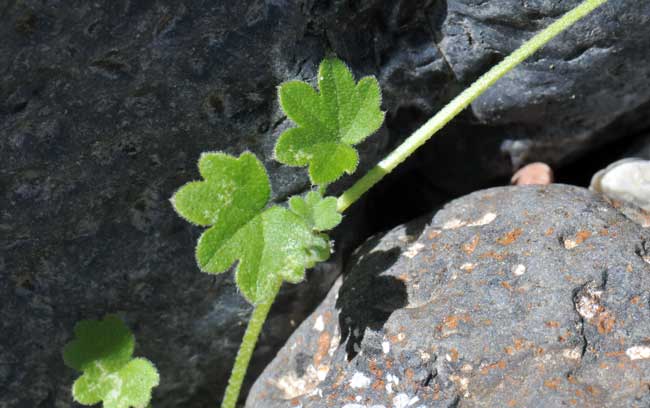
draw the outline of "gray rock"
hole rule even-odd
[[[119,311],[136,333],[139,354],[150,358],[160,366],[162,381],[154,400],[156,406],[202,406],[219,400],[250,309],[237,293],[230,275],[214,277],[198,273],[191,253],[199,232],[174,215],[167,200],[180,185],[198,177],[194,164],[201,151],[220,150],[236,154],[248,149],[258,154],[269,167],[276,201],[308,188],[304,172],[281,167],[272,161],[272,145],[281,131],[289,125],[277,108],[275,86],[294,77],[313,80],[318,61],[331,49],[350,63],[358,75],[377,74],[383,85],[388,128],[361,149],[365,169],[393,145],[500,57],[578,1],[525,3],[446,0],[327,2],[309,0],[183,1],[21,1],[0,5],[0,269],[0,332],[7,333],[0,340],[0,407],[71,406],[69,388],[75,374],[63,366],[60,352],[77,320]],[[641,120],[636,107],[648,95],[648,3],[625,0],[610,4],[509,78],[474,106],[475,118],[467,117],[440,138],[409,165],[419,168],[426,183],[444,191],[434,197],[465,191],[512,172],[511,160],[502,154],[502,146],[516,161],[550,158],[557,163],[610,136],[595,132],[624,112],[637,119],[616,130],[621,137]],[[337,273],[344,251],[366,233],[373,216],[359,205],[336,236],[342,251],[332,264],[314,272],[310,283],[285,290],[263,335],[251,369],[251,381],[292,329],[322,297]]]
[[[489,188],[454,201],[440,211],[373,238],[359,248],[351,258],[346,276],[337,282],[319,308],[300,326],[253,386],[246,407],[452,407],[553,407],[562,406],[607,407],[647,407],[650,401],[647,384],[650,379],[650,250],[650,232],[631,222],[601,198],[585,189],[563,185]]]

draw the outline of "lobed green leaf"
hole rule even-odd
[[[294,213],[300,216],[316,231],[326,231],[332,229],[338,225],[342,219],[342,215],[337,212],[337,199],[334,197],[329,197],[323,198],[319,192],[311,191],[303,198],[299,196],[294,196],[289,199],[289,207]]]
[[[83,372],[83,375],[76,380],[72,388],[73,396],[77,402],[86,405],[93,405],[103,401],[104,408],[145,408],[150,402],[152,388],[159,384],[159,375],[152,363],[145,359],[132,357],[135,344],[134,336],[122,321],[116,315],[109,315],[99,321],[85,320],[76,324],[74,331],[76,338],[64,347],[64,362],[70,367]]]
[[[309,175],[313,184],[322,185],[335,181],[345,173],[352,174],[356,169],[359,159],[358,153],[352,146],[358,144],[378,129],[384,121],[384,114],[381,110],[381,92],[375,77],[364,77],[356,85],[350,70],[339,59],[329,58],[322,62],[319,69],[318,83],[320,94],[307,84],[300,81],[292,81],[282,84],[279,88],[279,98],[282,109],[298,126],[284,132],[279,138],[275,148],[276,159],[282,163],[293,166],[309,166]]]
[[[280,281],[298,282],[304,278],[305,269],[327,259],[330,253],[329,238],[319,232],[332,225],[336,216],[329,213],[337,205],[334,198],[314,202],[313,214],[307,217],[279,206],[265,209],[270,196],[270,182],[262,164],[252,153],[244,153],[238,158],[221,153],[205,153],[199,162],[200,173],[205,180],[192,182],[178,190],[171,200],[175,208],[183,217],[196,224],[209,227],[199,239],[196,251],[197,264],[205,273],[223,273],[236,263],[235,279],[243,295],[253,304],[269,301],[275,294],[275,289]]]

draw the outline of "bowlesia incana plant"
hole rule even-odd
[[[159,374],[151,362],[143,358],[132,358],[136,339],[125,324],[116,315],[108,315],[100,321],[85,320],[78,322],[74,329],[75,338],[65,346],[63,356],[67,366],[84,373],[73,383],[72,394],[76,402],[85,405],[93,405],[103,401],[104,408],[127,408],[131,407],[142,408],[147,407],[150,401],[152,388],[159,384]]]
[[[227,408],[235,408],[251,356],[265,320],[283,281],[294,283],[304,280],[305,270],[328,258],[331,250],[327,232],[338,225],[345,210],[497,81],[553,38],[597,8],[608,0],[585,0],[532,38],[481,77],[454,99],[339,197],[326,196],[327,186],[346,174],[353,174],[358,165],[359,155],[354,147],[376,131],[383,124],[384,114],[381,109],[381,92],[375,77],[365,77],[356,82],[350,70],[339,59],[327,58],[319,65],[317,91],[301,80],[287,82],[279,86],[279,100],[282,109],[296,126],[286,131],[279,137],[274,150],[275,160],[289,166],[306,167],[314,189],[303,196],[292,196],[285,205],[270,205],[271,187],[266,169],[254,154],[247,152],[234,156],[219,152],[206,152],[199,158],[198,167],[201,180],[191,182],[180,188],[170,200],[178,214],[191,223],[206,228],[198,240],[195,256],[200,269],[208,273],[223,273],[235,265],[235,279],[240,292],[255,307],[241,344],[221,406]],[[143,383],[155,385],[151,372],[143,371]],[[94,395],[91,401],[98,402],[98,397]],[[142,390],[149,396],[150,388]],[[136,402],[148,401],[148,397]]]

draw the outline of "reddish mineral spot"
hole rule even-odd
[[[471,255],[474,251],[476,248],[479,242],[480,238],[481,237],[477,234],[468,242],[462,245],[462,249],[467,255]]]
[[[611,332],[614,326],[616,321],[613,316],[611,316],[607,311],[598,315],[597,326],[599,334],[606,334]]]
[[[560,379],[558,378],[552,378],[554,379],[545,380],[544,382],[544,386],[545,386],[548,388],[555,390],[557,390],[560,384]]]
[[[509,232],[502,237],[498,239],[497,240],[498,243],[505,246],[509,245],[516,241],[521,235],[523,231],[520,227]]]
[[[330,345],[331,335],[327,332],[323,332],[320,336],[318,340],[318,349],[316,353],[313,358],[314,366],[318,367],[323,359],[327,354]]]

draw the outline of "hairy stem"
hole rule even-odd
[[[282,280],[277,280],[274,293],[271,299],[267,302],[256,305],[249,321],[233,367],[221,406],[221,408],[235,408],[237,402],[239,397],[241,387],[253,352],[267,316],[281,286]]]
[[[455,98],[421,127],[410,136],[399,146],[338,198],[337,211],[342,212],[355,202],[376,183],[389,173],[463,110],[488,89],[498,80],[559,34],[587,15],[601,5],[607,2],[607,0],[586,0],[526,42],[506,58],[483,75],[468,88]]]

